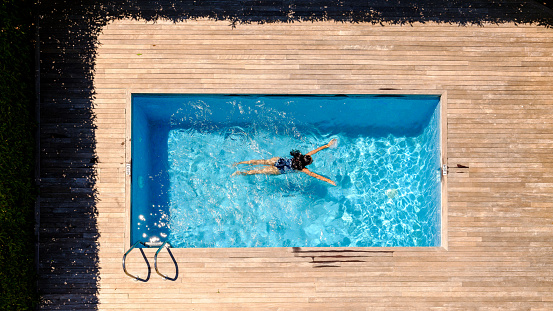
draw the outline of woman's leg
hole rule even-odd
[[[260,165],[274,165],[274,163],[280,158],[276,157],[272,157],[274,158],[268,159],[252,160],[239,162],[232,164],[235,166],[241,164]]]
[[[247,171],[239,171],[232,174],[231,176],[240,175],[252,175],[256,174],[275,175],[279,175],[280,171],[275,167],[271,165],[272,166],[266,166],[260,169],[254,169]]]

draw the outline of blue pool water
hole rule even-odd
[[[135,94],[132,98],[132,136],[131,239],[146,241],[168,240],[173,247],[351,247],[440,246],[441,192],[440,165],[439,96],[260,96],[230,95],[147,95]],[[290,149],[298,149],[305,153],[329,142],[333,138],[338,139],[338,145],[315,154],[309,169],[336,182],[335,187],[301,173],[273,176],[259,175],[230,177],[233,172],[253,168],[246,166],[233,167],[233,162],[289,156]]]

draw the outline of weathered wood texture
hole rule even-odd
[[[86,21],[89,7],[46,6],[41,42],[41,190],[39,288],[44,300],[42,309],[184,309],[207,310],[235,309],[270,310],[332,309],[369,310],[486,309],[553,310],[553,155],[553,31],[545,27],[504,23],[499,25],[463,26],[431,23],[432,18],[422,18],[425,24],[416,23],[417,7],[404,14],[391,7],[380,10],[401,24],[403,16],[414,25],[375,25],[349,17],[344,24],[330,21],[299,22],[302,12],[275,10],[268,4],[263,14],[249,16],[246,9],[234,15],[217,10],[218,1],[180,18],[210,16],[224,21],[202,20],[175,23],[159,20],[156,24],[122,19],[106,24],[110,15],[153,18],[159,14],[158,1],[146,8],[130,5],[119,12],[111,1],[90,10],[113,10]],[[353,93],[447,93],[447,120],[449,180],[448,251],[413,250],[378,252],[361,249],[335,251],[295,249],[171,249],[178,263],[177,281],[163,281],[153,272],[153,250],[145,250],[152,269],[148,283],[131,281],[121,270],[121,258],[129,243],[125,175],[126,151],[129,135],[126,121],[129,93],[135,91],[178,93],[291,93],[314,94]],[[138,250],[129,257],[129,269],[145,277],[147,272]],[[467,6],[466,11],[444,9],[444,15],[434,20],[463,22],[462,15],[475,9]],[[284,20],[296,22],[229,26],[229,20]],[[159,269],[172,276],[175,271],[169,256],[163,251]],[[324,8],[315,16],[324,18]],[[490,10],[484,4],[477,10]]]

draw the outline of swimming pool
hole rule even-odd
[[[133,94],[132,102],[131,242],[168,240],[173,247],[389,247],[441,246],[441,181],[440,96],[411,96],[349,95],[345,96],[195,95]],[[332,138],[338,139],[338,145],[315,154],[309,169],[336,182],[336,187],[303,174],[237,176],[229,177],[238,169],[231,164],[240,161],[288,156],[291,149],[298,149],[304,153],[327,143]]]

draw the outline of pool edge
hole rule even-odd
[[[373,92],[369,94],[349,93],[343,95],[386,95],[384,94],[409,96],[412,95],[418,95],[439,96],[440,113],[441,167],[446,169],[446,175],[442,170],[441,179],[441,186],[440,245],[436,246],[406,247],[303,247],[299,247],[303,249],[311,249],[340,250],[349,249],[362,250],[368,252],[406,252],[421,251],[425,252],[432,251],[437,252],[449,250],[448,239],[448,205],[447,182],[447,169],[448,165],[447,156],[447,91],[445,90],[440,92],[435,90],[426,92],[422,91],[406,93],[399,90],[384,90],[381,92]],[[126,123],[125,165],[130,167],[132,160],[131,156],[132,152],[132,143],[131,139],[132,125],[132,95],[156,94],[160,93],[137,89],[126,89],[126,108],[125,115]],[[131,181],[131,174],[125,173],[125,217],[126,217],[124,238],[125,240],[125,251],[131,247]],[[314,96],[323,96],[331,94],[319,93],[317,94],[308,94]],[[167,94],[182,95],[187,93],[177,92],[179,93],[164,93]],[[275,247],[281,249],[293,249],[294,247]],[[299,95],[286,93],[276,95]],[[265,94],[243,94],[246,95],[267,95]],[[263,249],[270,248],[276,248],[274,247],[263,247]],[[213,95],[222,95],[215,93],[209,93]],[[238,93],[233,93],[233,95],[243,95]],[[239,248],[230,248],[233,249],[241,249]]]
[[[441,233],[440,231],[441,239],[441,243],[440,247],[447,251],[449,247],[448,242],[448,193],[447,184],[448,174],[447,137],[448,128],[447,107],[447,91],[444,91],[440,96],[440,123],[441,167],[446,171],[442,171],[441,178]]]

